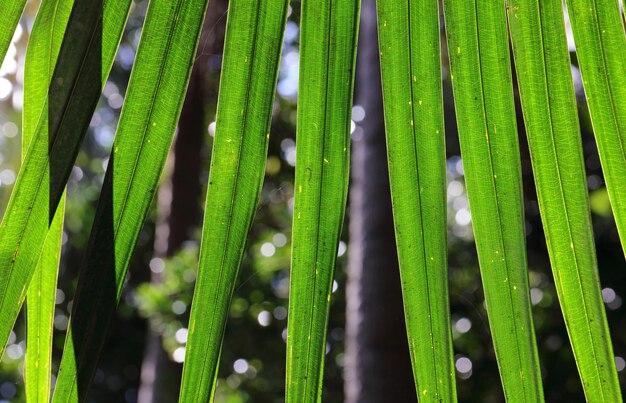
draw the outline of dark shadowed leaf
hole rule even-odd
[[[4,347],[24,299],[55,212],[65,188],[66,181],[73,166],[79,147],[90,121],[104,83],[112,65],[131,4],[131,0],[76,0],[72,10],[46,99],[47,119],[39,119],[26,153],[0,227],[0,346]]]
[[[208,0],[152,0],[149,6],[107,170],[89,242],[81,268],[59,373],[52,402],[84,401],[98,362],[98,358],[106,337],[106,331],[117,306],[132,253],[156,188],[168,153],[183,103]]]

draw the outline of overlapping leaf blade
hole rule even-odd
[[[48,119],[39,119],[25,156],[0,227],[0,347],[4,347],[23,301],[47,235],[49,227],[64,190],[67,179],[72,168],[81,142],[90,121],[101,90],[112,65],[131,4],[131,0],[76,0],[69,19],[44,107],[47,111]]]
[[[495,0],[460,1],[446,0],[444,4],[446,28],[457,119],[467,188],[490,326],[505,396],[510,401],[536,402],[544,400],[537,350],[531,313],[525,248],[520,159],[507,36],[505,11],[502,2]]]
[[[259,199],[265,168],[273,102],[288,6],[288,0],[239,0],[230,3],[225,42],[223,69],[221,78],[215,136],[207,195],[199,267],[189,325],[189,332],[180,399],[181,402],[202,402],[212,399],[224,331],[228,317],[231,300],[248,233]]]
[[[418,0],[399,2],[378,0],[378,24],[391,192],[408,336],[414,374],[420,401],[456,401],[456,394],[450,324],[446,248],[446,193],[445,148],[440,53],[438,0]]]
[[[356,44],[360,5],[359,0],[303,0],[302,5],[300,47],[300,79],[298,99],[297,149],[294,208],[287,347],[286,401],[290,403],[316,401],[320,399],[328,312],[330,301],[334,267],[344,214],[348,187],[350,123]]]
[[[619,231],[623,250],[626,254],[626,187],[622,184],[626,174],[626,37],[619,7],[618,1],[592,1],[568,0],[569,14],[576,45],[576,51],[601,162],[614,217]]]
[[[131,0],[77,0],[64,45],[60,47],[65,16],[34,30],[26,74],[24,124],[24,163],[0,230],[0,340],[2,346],[19,310],[33,272],[37,273],[29,288],[29,349],[26,362],[28,400],[47,400],[49,377],[49,345],[62,216],[63,188],[116,51]],[[504,10],[500,1],[445,1],[451,67],[468,190],[491,327],[506,397],[512,401],[542,401],[543,396],[528,295],[519,160]],[[392,192],[412,358],[421,401],[455,400],[446,279],[445,234],[445,154],[442,119],[436,0],[411,0],[402,4],[379,0],[380,39]],[[54,401],[78,401],[84,397],[122,287],[130,257],[165,160],[182,103],[207,0],[152,0],[137,62],[125,104],[76,298]],[[577,118],[559,0],[509,0],[511,33],[540,206],[559,297],[588,401],[621,402],[609,333],[601,297],[589,213]],[[326,326],[334,263],[347,192],[350,107],[358,17],[358,0],[303,0],[297,166],[287,370],[287,402],[320,400]],[[262,180],[274,86],[288,2],[241,0],[231,3],[226,54],[196,296],[192,313],[182,401],[204,401],[211,397],[228,308]],[[626,174],[626,153],[623,146],[626,133],[626,40],[617,2],[569,1],[586,93],[617,226],[626,245],[625,191],[619,183]],[[0,59],[4,54],[26,1],[0,1],[0,20],[9,22],[0,32]],[[67,11],[74,0],[44,0],[39,17]],[[51,78],[54,60],[60,50],[60,66]],[[51,10],[53,2],[68,7]],[[425,219],[422,212],[439,212]]]
[[[65,200],[63,195],[51,225],[27,293],[27,344],[24,369],[25,375],[26,399],[30,402],[48,402],[50,393],[53,325],[56,294],[56,287],[61,246]],[[38,120],[47,121],[46,96],[72,6],[74,0],[44,0],[41,4],[29,39],[24,72],[24,87],[22,153],[23,157],[37,127]]]
[[[130,258],[149,207],[165,162],[182,107],[208,1],[204,0],[151,0],[149,7],[111,154],[88,246],[81,269],[59,374],[52,402],[83,401],[96,368],[99,354],[106,338],[106,330],[114,314],[120,297]]]
[[[539,205],[558,296],[585,392],[588,401],[609,402],[620,402],[621,398],[610,337],[600,289],[585,177],[585,173],[574,89],[570,72],[570,62],[566,43],[561,0],[510,0],[508,4],[510,29],[524,118],[531,156]]]
[[[0,65],[1,65],[12,40],[14,33],[24,9],[27,0],[0,0],[0,20],[3,26],[0,29]]]

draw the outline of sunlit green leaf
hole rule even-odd
[[[456,401],[456,394],[450,324],[446,247],[446,170],[440,52],[438,0],[414,0],[407,2],[396,2],[381,0],[378,4],[378,22],[384,105],[392,201],[409,344],[418,395],[421,402]]]
[[[290,403],[315,401],[320,398],[321,392],[327,322],[335,260],[344,216],[348,187],[350,124],[356,46],[360,5],[359,0],[303,0],[301,16],[298,110],[295,192],[287,345],[286,401]]]
[[[569,14],[576,46],[576,54],[580,68],[603,171],[615,219],[620,235],[622,246],[626,254],[626,186],[622,183],[626,177],[626,37],[618,2],[614,0],[602,1],[567,0]]]
[[[56,294],[56,287],[62,238],[65,197],[63,196],[51,225],[27,293],[27,344],[24,371],[25,375],[26,399],[30,402],[49,402],[51,383],[51,368],[53,325]],[[72,6],[74,0],[44,0],[41,4],[29,39],[24,72],[24,88],[22,154],[24,154],[37,128],[38,120],[47,120],[46,96]]]
[[[70,16],[46,100],[47,119],[39,119],[19,173],[0,227],[0,346],[4,347],[23,301],[50,226],[75,160],[79,147],[90,121],[104,83],[112,65],[131,4],[131,0],[76,0]]]
[[[132,253],[163,169],[182,107],[208,0],[151,0],[137,53],[96,213],[88,247],[81,268],[63,355],[52,402],[84,401],[98,362],[98,357],[106,337],[106,330],[116,310]]]
[[[180,402],[203,402],[212,399],[224,331],[228,317],[231,300],[248,233],[258,203],[265,170],[270,125],[283,36],[289,1],[263,0],[239,0],[230,3],[226,32],[223,68],[220,85],[215,137],[206,203],[199,267],[191,313]]]
[[[26,4],[26,0],[0,0],[0,21],[2,25],[0,28],[0,64],[1,66],[14,34],[14,32],[18,24],[23,11]]]
[[[456,113],[467,189],[490,327],[505,396],[510,402],[533,402],[544,401],[536,342],[531,314],[525,246],[524,216],[520,160],[507,33],[506,15],[501,1],[466,1],[444,0],[444,9]]]
[[[621,397],[610,338],[600,288],[589,208],[582,149],[573,83],[563,20],[561,0],[510,0],[508,4],[510,28],[518,80],[539,205],[558,296],[587,399],[596,402],[621,402]]]

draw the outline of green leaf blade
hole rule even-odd
[[[564,28],[561,0],[540,1],[515,0],[508,3],[510,29],[521,100],[531,156],[539,205],[558,296],[586,396],[589,401],[610,402],[621,402],[621,396],[599,281],[587,191],[577,111]]]
[[[334,267],[344,214],[348,187],[350,121],[356,45],[360,4],[358,0],[340,1],[306,0],[302,3],[301,26],[300,80],[298,99],[298,121],[296,139],[297,148],[294,213],[288,325],[286,399],[287,403],[317,401],[321,398],[321,390],[327,321]]]
[[[437,1],[422,0],[405,2],[378,1],[378,23],[390,180],[396,237],[402,282],[408,338],[419,401],[456,401],[456,393],[450,323],[446,249],[446,190],[445,151],[439,34],[439,14]]]
[[[87,250],[81,268],[60,369],[52,402],[84,401],[97,364],[99,355],[106,338],[106,330],[116,310],[133,250],[149,208],[171,144],[184,99],[207,5],[207,0],[152,0],[149,6],[107,170]]]
[[[444,1],[444,8],[456,112],[469,201],[490,327],[506,400],[532,402],[543,401],[543,395],[538,356],[532,320],[525,249],[520,160],[504,7],[499,1],[462,1]]]
[[[53,327],[58,269],[61,250],[65,204],[65,197],[63,196],[48,232],[40,257],[27,293],[27,344],[24,370],[27,402],[49,401],[51,385],[51,366]],[[24,87],[22,157],[26,154],[26,150],[37,128],[37,124],[40,119],[47,120],[46,99],[50,82],[72,6],[74,0],[44,0],[40,6],[29,40],[24,73]]]
[[[199,267],[192,306],[180,401],[184,402],[207,401],[213,398],[223,334],[228,317],[230,304],[248,233],[259,201],[261,186],[264,178],[270,125],[284,29],[288,10],[288,1],[265,0],[261,1],[238,1],[230,3],[226,32],[223,64],[219,95],[216,129],[207,195]]]
[[[618,1],[591,1],[568,0],[569,14],[576,45],[576,53],[579,63],[594,132],[599,150],[600,159],[613,212],[623,249],[626,254],[626,189],[623,185],[623,180],[626,176],[626,39]]]
[[[58,269],[62,242],[65,195],[63,195],[58,211],[50,227],[48,237],[45,241],[41,255],[28,289],[26,309],[27,323],[27,331],[26,338],[27,342],[24,369],[24,377],[26,392],[26,401],[31,402],[49,401],[51,386],[51,376],[52,344],[54,315]]]
[[[90,121],[106,77],[110,71],[131,4],[131,0],[77,0],[73,7],[52,79],[45,105],[41,110],[47,112],[47,119],[39,118],[32,138],[30,142],[0,227],[0,345],[3,349],[23,302],[48,232],[49,227],[62,195],[81,143]],[[103,20],[110,22],[103,26]]]
[[[9,47],[15,31],[26,4],[26,0],[0,0],[0,21],[2,21],[3,26],[0,30],[0,66],[4,58]]]

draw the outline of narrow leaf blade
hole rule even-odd
[[[152,0],[148,9],[141,38],[116,134],[85,257],[79,273],[79,278],[59,373],[52,402],[84,401],[98,362],[99,355],[106,338],[106,331],[117,307],[131,256],[160,177],[182,107],[208,0]]]
[[[509,21],[516,68],[539,205],[557,292],[586,396],[589,401],[610,402],[621,402],[621,396],[599,281],[587,191],[580,133],[562,12],[561,0],[513,0],[508,2]]]
[[[189,331],[180,398],[182,402],[199,402],[212,400],[223,336],[228,316],[231,300],[247,237],[258,203],[265,169],[272,110],[288,4],[288,0],[245,0],[231,2],[227,22],[224,56],[218,104],[215,136],[207,195],[198,275],[196,282],[189,326]]]
[[[53,325],[56,295],[56,288],[62,238],[65,198],[62,197],[48,233],[27,294],[27,343],[24,370],[27,402],[49,401],[51,382],[51,368]],[[24,72],[24,88],[22,152],[23,157],[34,134],[39,120],[47,120],[48,116],[46,105],[46,99],[50,82],[72,6],[74,0],[44,0],[41,4],[29,39]]]
[[[335,260],[344,216],[348,186],[350,121],[356,45],[360,5],[359,0],[303,0],[302,5],[300,47],[300,78],[298,102],[297,148],[295,190],[287,347],[286,401],[290,403],[316,401],[320,399],[321,391],[327,322]]]
[[[456,401],[456,394],[450,322],[446,249],[446,168],[439,35],[439,13],[437,0],[420,0],[405,2],[393,2],[382,0],[378,2],[378,22],[384,105],[391,192],[410,353],[420,401]]]
[[[39,119],[25,156],[0,227],[0,349],[4,347],[22,304],[45,240],[49,227],[62,195],[81,143],[90,121],[102,88],[111,68],[132,0],[76,0],[67,27],[46,100],[47,119]]]
[[[505,9],[500,1],[461,1],[445,0],[444,7],[454,97],[466,183],[490,327],[506,400],[531,402],[544,401],[537,349],[532,319],[525,248],[524,213],[522,201],[521,169],[507,37]]]
[[[626,188],[623,184],[623,180],[626,176],[626,37],[617,1],[591,1],[568,0],[569,14],[576,45],[576,53],[579,63],[590,114],[610,201],[624,251],[626,254]]]
[[[4,58],[9,47],[15,31],[26,4],[26,0],[0,0],[0,20],[3,25],[0,31],[0,66]]]

